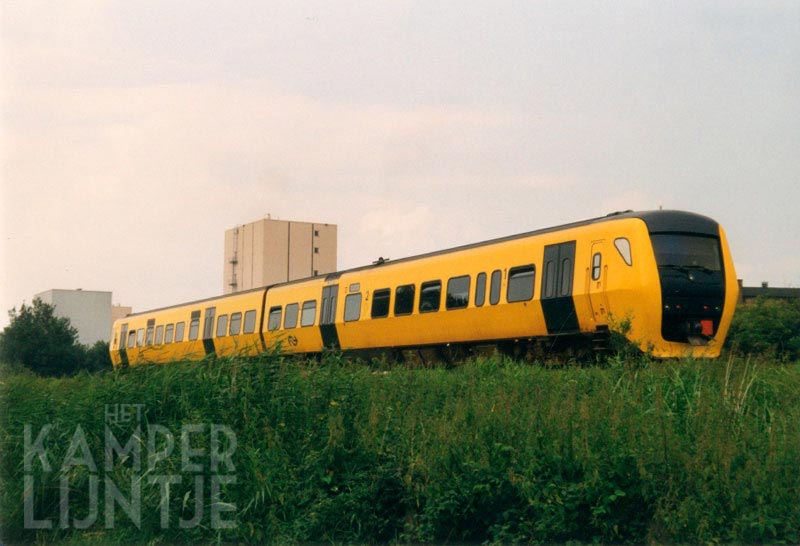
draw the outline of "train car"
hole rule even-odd
[[[739,289],[724,230],[716,222],[702,215],[679,211],[627,212],[393,261],[378,260],[373,265],[264,288],[247,294],[225,296],[196,304],[135,315],[117,322],[111,350],[115,364],[230,354],[226,347],[247,346],[249,355],[279,343],[282,351],[293,353],[317,353],[328,347],[349,351],[433,354],[444,349],[449,353],[468,354],[478,348],[494,348],[517,354],[548,354],[554,350],[603,349],[610,331],[618,331],[643,350],[657,357],[718,357],[733,316]],[[232,330],[213,326],[215,318],[204,309],[225,306],[237,297],[250,298],[261,320],[259,333],[251,332],[250,343],[238,345]],[[155,334],[148,345],[148,328],[194,316],[204,324],[203,348],[185,341],[186,348],[170,347]],[[123,348],[116,338],[128,340]]]

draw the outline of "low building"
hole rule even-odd
[[[54,315],[70,319],[70,324],[78,330],[78,343],[90,346],[99,341],[108,342],[111,336],[111,327],[115,318],[131,313],[131,307],[112,306],[112,292],[85,290],[80,289],[74,290],[53,289],[39,293],[34,296],[44,303],[54,306]]]
[[[743,281],[739,278],[739,303],[746,304],[752,303],[758,298],[777,299],[787,301],[797,300],[800,296],[800,288],[770,287],[767,282],[762,282],[760,287],[751,287],[743,286]]]

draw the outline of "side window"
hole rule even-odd
[[[136,331],[132,330],[131,330],[128,335],[128,339],[127,346],[128,348],[132,348],[135,346],[136,336]]]
[[[395,293],[394,315],[396,316],[412,314],[413,310],[415,294],[415,285],[411,284],[407,285],[402,285],[397,287]]]
[[[344,318],[345,322],[356,321],[360,319],[362,297],[362,293],[355,293],[353,294],[348,294],[345,299]]]
[[[137,331],[136,346],[140,348],[143,344],[144,336],[144,329],[139,328]]]
[[[500,270],[493,271],[491,276],[490,297],[490,304],[495,305],[499,303],[500,297],[502,274]]]
[[[174,331],[174,324],[169,324],[166,326],[165,333],[165,338],[164,342],[168,344],[172,343],[173,339]]]
[[[390,300],[391,290],[387,288],[385,289],[381,289],[373,291],[373,297],[371,313],[371,318],[382,318],[388,316],[390,307]]]
[[[284,328],[287,329],[295,328],[297,325],[298,314],[299,310],[299,306],[297,303],[293,303],[286,306],[284,319]]]
[[[268,319],[268,331],[274,331],[280,328],[282,312],[282,306],[276,306],[270,308]]]
[[[470,278],[467,274],[463,276],[455,277],[449,279],[447,284],[446,307],[447,310],[466,308],[469,300]]]
[[[572,294],[572,280],[571,276],[573,271],[571,261],[568,257],[562,260],[561,275],[562,275],[561,284],[561,289],[560,296],[568,296]]]
[[[543,294],[542,298],[551,298],[555,296],[555,276],[554,274],[555,262],[552,260],[546,262],[545,269],[545,279],[544,286],[542,290]]]
[[[146,331],[145,342],[146,345],[149,346],[153,344],[154,326],[154,320],[148,320],[148,323]]]
[[[305,327],[314,325],[316,318],[316,307],[317,303],[316,300],[311,300],[303,303],[302,309],[301,320],[301,326]]]
[[[438,311],[440,307],[441,297],[441,281],[436,280],[422,283],[420,293],[419,311],[422,313]]]
[[[199,332],[200,316],[200,311],[196,311],[191,313],[191,319],[189,327],[189,341],[197,340]]]
[[[628,266],[632,266],[632,255],[630,243],[627,238],[618,238],[614,240],[614,244],[623,259]]]
[[[175,329],[175,342],[183,342],[184,338],[185,330],[185,322],[177,322]]]
[[[228,325],[228,314],[218,315],[217,324],[216,337],[222,337],[226,336]]]
[[[243,332],[246,334],[254,333],[255,329],[256,319],[256,310],[249,310],[245,312]]]
[[[164,327],[163,325],[160,325],[156,327],[155,339],[155,344],[160,345],[163,343],[163,339]]]
[[[533,299],[535,274],[535,266],[531,264],[525,266],[517,267],[510,269],[508,277],[507,300],[509,303],[523,301],[527,301]]]
[[[242,312],[232,313],[230,320],[229,329],[229,335],[238,335],[241,330]]]
[[[592,258],[592,271],[591,276],[592,280],[599,280],[601,273],[602,257],[601,253],[595,253]]]
[[[475,299],[475,303],[476,307],[480,307],[484,305],[486,297],[486,289],[487,277],[486,273],[482,272],[477,275],[476,282]]]

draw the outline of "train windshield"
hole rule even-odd
[[[689,268],[697,268],[712,272],[721,272],[720,246],[718,239],[713,237],[682,234],[678,233],[653,233],[651,237],[658,267]]]

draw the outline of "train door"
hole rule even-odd
[[[587,293],[595,322],[600,323],[607,323],[608,303],[606,291],[607,275],[607,266],[605,262],[604,249],[604,241],[596,241],[592,243],[591,254],[591,261],[587,276],[588,288]]]
[[[563,243],[545,246],[543,264],[543,276],[541,292],[541,301],[548,333],[555,334],[573,333],[578,332],[579,328],[574,301],[572,297],[573,289],[573,278],[576,241],[569,241]]]
[[[338,284],[323,287],[320,322],[320,332],[322,337],[323,347],[337,349],[340,347],[338,335],[335,324],[335,320],[338,295]]]
[[[213,339],[214,329],[215,311],[215,307],[210,307],[205,310],[204,326],[202,338],[206,356],[215,354],[215,351]]]
[[[121,326],[120,338],[119,336],[117,347],[119,351],[120,362],[121,366],[125,367],[129,366],[129,363],[127,353],[127,343],[128,331],[129,325],[126,323]]]

